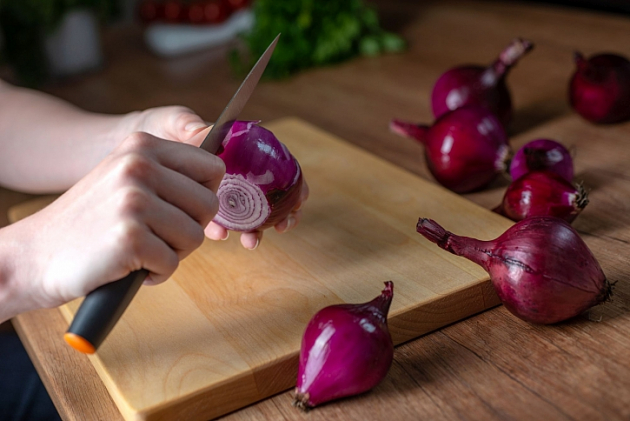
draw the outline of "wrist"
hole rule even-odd
[[[30,289],[29,279],[33,280],[27,272],[33,269],[31,266],[32,262],[27,261],[29,254],[27,244],[33,240],[23,233],[16,224],[0,229],[0,322],[5,321],[21,313],[41,307],[37,302],[37,296]]]

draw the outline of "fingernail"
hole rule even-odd
[[[226,233],[225,237],[220,240],[224,241],[227,240],[229,238],[230,232],[228,231],[226,231]]]
[[[286,232],[290,230],[291,228],[295,223],[295,218],[291,215],[287,217],[287,222],[286,227],[283,232]]]
[[[209,127],[205,124],[200,122],[191,122],[186,125],[184,129],[189,132],[194,132],[204,128]]]
[[[253,250],[252,251],[256,249],[258,248],[256,247],[258,247],[260,243],[260,239],[258,238],[257,237],[256,244],[255,243],[254,247],[250,248],[249,250]]]

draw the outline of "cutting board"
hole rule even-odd
[[[304,206],[302,223],[285,235],[268,229],[258,250],[243,250],[235,233],[225,242],[208,241],[182,262],[170,280],[158,286],[142,288],[100,349],[90,359],[126,420],[205,420],[214,418],[295,386],[300,341],[306,324],[318,310],[330,304],[366,302],[379,294],[388,279],[394,282],[394,297],[388,320],[396,345],[499,304],[486,273],[477,265],[439,249],[414,231],[419,216],[436,219],[450,231],[483,239],[495,238],[511,225],[510,221],[298,119],[288,118],[265,124],[284,142],[300,163],[312,194]],[[54,198],[44,198],[11,209],[11,220],[17,220],[49,203]],[[69,323],[80,303],[79,299],[60,308]]]

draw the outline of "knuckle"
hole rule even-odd
[[[150,134],[143,132],[134,132],[127,137],[122,144],[123,149],[129,151],[137,151],[142,150],[146,148],[150,148],[153,144],[154,139]]]
[[[144,190],[135,186],[131,186],[121,189],[117,205],[119,214],[125,217],[131,218],[137,222],[139,217],[147,212],[151,204],[151,196]]]
[[[137,261],[143,249],[143,245],[144,237],[146,234],[144,227],[134,220],[127,220],[120,223],[117,228],[114,243],[121,249],[128,260],[133,261]],[[133,264],[134,267],[140,265],[136,264]]]
[[[118,170],[117,174],[122,182],[126,183],[131,182],[138,182],[144,180],[150,180],[155,175],[156,167],[155,162],[147,156],[138,152],[129,152],[120,157],[118,164]]]

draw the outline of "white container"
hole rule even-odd
[[[235,12],[224,22],[220,24],[206,25],[174,24],[165,24],[161,23],[150,25],[145,32],[145,40],[150,49],[156,54],[167,57],[189,53],[225,44],[232,40],[240,33],[249,31],[254,23],[254,16],[252,10],[246,9]]]
[[[98,24],[93,12],[85,9],[78,9],[67,12],[56,30],[46,37],[44,46],[50,69],[51,74],[55,76],[66,76],[80,73],[100,67],[103,61]]]

